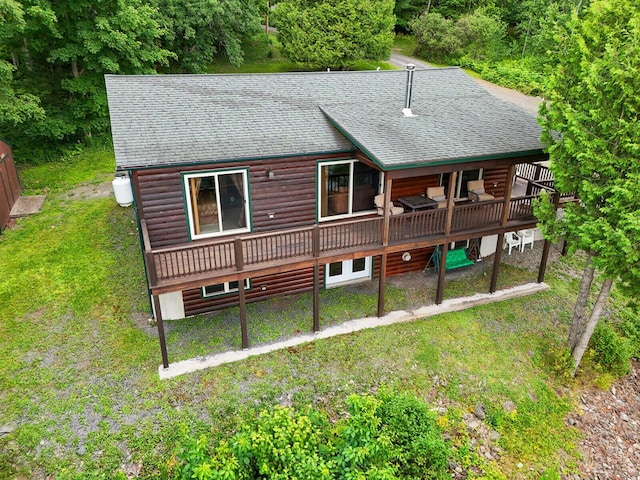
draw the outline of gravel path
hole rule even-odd
[[[499,86],[478,78],[472,78],[490,93],[500,99],[506,101],[523,109],[533,115],[537,116],[539,103],[544,99],[540,97],[527,96],[518,91]],[[403,68],[410,63],[415,64],[417,69],[430,69],[435,67],[421,60],[394,53],[390,57],[389,63],[398,67]]]
[[[590,389],[582,393],[577,411],[568,418],[568,422],[581,430],[585,436],[579,445],[584,458],[580,466],[580,473],[571,480],[640,480],[640,365],[636,362],[628,376],[618,381],[611,389],[606,391]]]

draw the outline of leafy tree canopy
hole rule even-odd
[[[204,72],[207,66],[219,52],[224,53],[235,67],[243,62],[243,52],[241,46],[242,38],[260,32],[261,14],[266,13],[261,10],[267,6],[260,0],[228,0],[223,2],[215,0],[207,0],[195,2],[182,0],[152,0],[152,4],[158,8],[158,20],[165,30],[163,46],[176,55],[172,64],[173,70],[192,72],[197,73]]]
[[[393,31],[395,23],[393,12],[394,0],[321,0],[317,1],[305,0],[288,0],[279,3],[276,12],[276,17],[283,54],[292,61],[316,69],[331,68],[345,70],[361,59],[378,60],[388,58],[393,41]]]
[[[60,0],[56,1],[36,0],[2,0],[1,9],[7,20],[0,30],[0,53],[4,61],[2,71],[2,94],[10,97],[7,105],[12,105],[13,115],[0,119],[0,128],[15,140],[47,142],[80,138],[109,129],[103,75],[107,73],[154,73],[156,65],[166,64],[173,54],[157,45],[162,31],[155,18],[156,10],[138,0]],[[5,65],[10,61],[12,73]]]

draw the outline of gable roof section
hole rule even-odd
[[[492,96],[458,68],[415,70],[411,107],[416,117],[403,117],[406,71],[329,72],[237,75],[204,75],[106,76],[112,132],[117,166],[121,169],[325,153],[348,152],[360,148],[385,170],[528,154],[541,152],[540,129],[532,115]]]

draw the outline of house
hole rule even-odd
[[[516,168],[548,159],[539,140],[541,131],[533,116],[490,95],[458,68],[406,71],[387,71],[222,75],[105,76],[117,169],[130,175],[143,249],[149,290],[158,323],[164,367],[168,367],[163,322],[239,304],[244,348],[248,346],[244,305],[278,295],[314,291],[314,330],[319,330],[319,288],[380,277],[378,315],[383,316],[385,279],[392,275],[425,269],[437,246],[440,265],[447,266],[447,253],[470,245],[473,259],[496,252],[491,287],[495,291],[504,232],[536,226],[531,203],[543,186],[515,198],[512,194]],[[437,304],[442,301],[446,267],[438,270]],[[467,182],[478,181],[482,196],[469,194]]]

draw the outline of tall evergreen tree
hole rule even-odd
[[[394,0],[320,0],[316,1],[302,0],[287,0],[278,3],[276,17],[283,54],[291,60],[301,65],[317,69],[327,68],[344,69],[363,59],[380,60],[389,58],[394,36],[395,17],[393,14]]]
[[[570,329],[568,343],[572,353],[575,374],[596,325],[603,311],[613,283],[617,280],[637,298],[640,291],[640,96],[640,8],[637,0],[594,0],[581,20],[575,13],[567,29],[558,30],[557,68],[550,77],[547,92],[548,104],[541,107],[541,120],[555,178],[561,192],[576,192],[581,202],[568,205],[562,218],[557,220],[545,207],[539,212],[544,218],[542,225],[547,236],[565,235],[572,249],[584,249],[588,256]],[[588,313],[589,295],[595,284],[594,277],[599,272],[603,280],[592,308]]]

